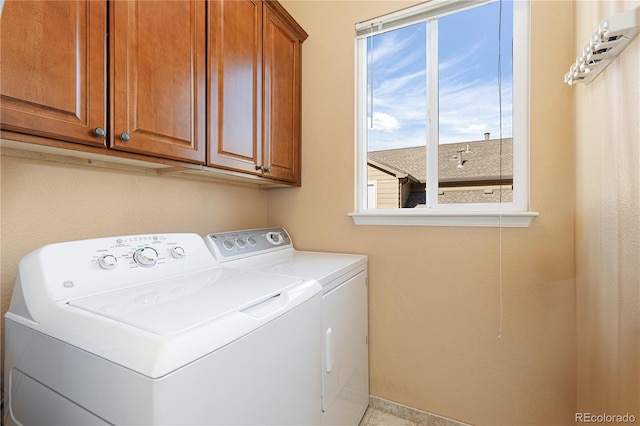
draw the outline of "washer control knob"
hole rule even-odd
[[[246,241],[242,238],[238,238],[236,241],[237,246],[240,248],[244,248],[246,245]]]
[[[136,250],[133,255],[133,258],[135,262],[144,267],[151,267],[155,265],[157,261],[158,255],[157,251],[151,247],[144,247]]]
[[[231,240],[224,240],[223,242],[223,246],[228,250],[232,250],[234,247],[234,242]]]
[[[267,241],[274,245],[278,245],[282,243],[283,242],[283,238],[282,233],[278,232],[271,231],[266,234],[266,237]]]
[[[117,258],[112,255],[108,254],[101,256],[98,260],[98,264],[101,268],[109,270],[115,268],[117,265]]]
[[[178,259],[183,258],[186,256],[186,252],[185,252],[184,248],[183,248],[179,246],[175,246],[171,248],[171,253],[173,257]]]
[[[253,237],[251,236],[247,238],[247,243],[252,247],[256,245],[257,243],[256,239]]]

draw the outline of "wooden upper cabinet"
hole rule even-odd
[[[300,95],[301,77],[301,43],[308,36],[278,2],[246,0],[220,0],[209,2],[209,123],[209,151],[207,161],[210,165],[258,175],[295,184],[300,183],[301,103]]]
[[[105,80],[106,76],[106,1],[15,1],[9,0],[5,3],[0,22],[0,38],[2,42],[0,53],[1,68],[0,81],[0,122],[3,129],[56,139],[62,139],[92,145],[104,146],[106,138],[93,135],[94,128],[106,128]]]
[[[261,93],[262,83],[262,5],[261,1],[238,0],[236,1],[210,1],[209,6],[209,49],[208,56],[209,88],[208,141],[209,145],[207,162],[211,165],[224,167],[252,174],[261,174],[257,167],[262,163]]]
[[[307,35],[277,2],[265,1],[263,17],[263,109],[263,150],[264,167],[267,172],[265,176],[299,185],[301,173],[301,45]]]
[[[0,54],[0,129],[43,137],[37,143],[57,144],[53,139],[115,149],[123,152],[213,166],[264,177],[296,185],[300,185],[301,103],[301,45],[308,35],[276,0],[144,0],[110,1],[102,0],[38,1],[6,0],[0,24],[1,45]]]
[[[205,2],[201,0],[179,1],[114,1],[110,3],[110,31],[111,83],[112,147],[120,150],[199,163],[205,163],[206,91],[206,67]]]

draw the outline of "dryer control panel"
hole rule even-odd
[[[226,232],[209,234],[206,238],[206,242],[214,256],[219,262],[223,262],[285,249],[292,249],[293,245],[289,235],[284,228],[279,227],[277,228],[265,228]]]

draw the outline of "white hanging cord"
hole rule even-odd
[[[500,321],[497,339],[502,339],[503,323],[503,261],[502,238],[502,211],[503,187],[502,182],[503,174],[503,159],[502,155],[503,147],[502,100],[501,61],[501,50],[502,28],[502,0],[500,0],[499,5],[498,45],[498,85],[499,107],[499,138],[500,142],[499,151],[499,180],[500,184],[499,193],[499,276],[499,291],[500,313]]]
[[[374,88],[373,84],[374,54],[374,34],[369,37],[370,41],[370,56],[368,69],[369,73],[369,77],[370,89],[369,93],[370,99],[369,101],[370,105],[370,117],[369,128],[372,129],[374,128],[373,118],[374,110]],[[371,32],[373,33],[374,28],[374,24],[371,22]]]

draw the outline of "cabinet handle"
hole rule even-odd
[[[256,165],[255,168],[256,170],[263,171],[265,170],[263,165]]]
[[[119,137],[123,142],[128,142],[130,139],[130,135],[128,133],[124,132],[122,132]]]
[[[101,127],[96,127],[93,131],[93,135],[97,137],[104,137],[106,134],[105,129]]]
[[[271,173],[271,168],[269,167],[265,169],[264,172],[265,173]]]

